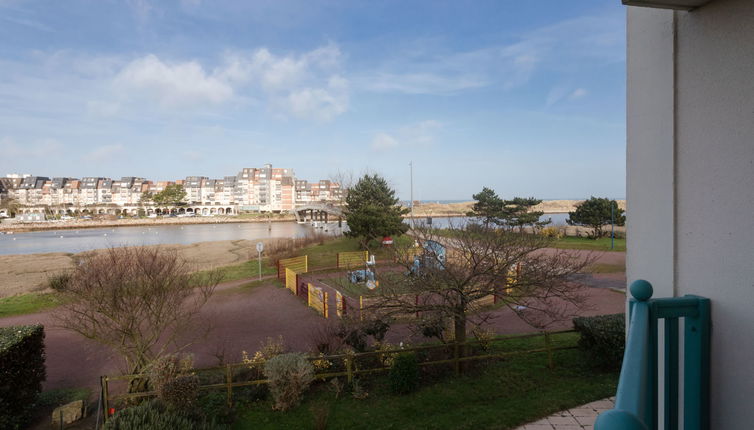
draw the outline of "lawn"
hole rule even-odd
[[[32,293],[4,298],[0,298],[0,317],[5,317],[40,312],[57,306],[61,304],[60,297],[55,293]]]
[[[310,246],[303,249],[296,254],[301,255],[308,255],[309,270],[327,268],[334,268],[337,264],[337,253],[363,250],[361,243],[358,238],[343,237],[339,237],[320,244]],[[375,243],[371,243],[370,254],[374,254],[378,260],[391,258],[390,248],[382,247]],[[396,245],[401,245],[414,240],[405,235],[395,239]]]
[[[408,395],[395,395],[389,391],[386,374],[379,374],[363,381],[369,396],[363,400],[356,400],[345,391],[338,400],[328,384],[319,384],[310,391],[301,405],[287,412],[272,411],[270,400],[256,402],[241,408],[234,429],[314,428],[314,413],[327,414],[327,429],[510,429],[559,411],[613,395],[617,386],[618,373],[597,371],[589,367],[578,350],[555,351],[555,369],[548,369],[546,354],[538,353],[512,357],[483,365],[462,377],[446,376],[435,377],[434,382],[427,382],[415,393]],[[506,349],[529,349],[541,347],[542,338],[513,340]],[[556,340],[555,345],[575,345],[578,336],[574,334],[565,334]]]
[[[558,239],[553,242],[552,246],[556,248],[567,249],[592,250],[599,251],[615,251],[626,252],[626,240],[617,238],[615,240],[614,249],[611,249],[611,238],[609,237],[600,238],[595,240],[584,237],[579,237],[568,236]]]

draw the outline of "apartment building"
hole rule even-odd
[[[94,205],[135,206],[140,204],[145,193],[155,194],[164,191],[167,186],[174,184],[182,185],[186,193],[185,203],[192,205],[233,207],[241,211],[279,212],[293,210],[297,204],[312,202],[340,201],[340,185],[327,179],[312,183],[296,178],[292,168],[275,168],[269,163],[260,168],[244,168],[234,176],[226,176],[221,179],[211,179],[205,176],[189,176],[182,180],[150,182],[144,178],[129,176],[115,180],[105,177],[85,177],[81,179],[64,177],[51,178],[27,175],[9,175],[0,182],[0,194],[16,198],[22,206],[58,206],[81,207]]]

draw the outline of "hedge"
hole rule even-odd
[[[590,362],[596,366],[608,370],[619,370],[622,363],[625,347],[625,313],[607,315],[575,318],[573,321],[575,329],[580,333],[579,347],[585,352]]]
[[[42,325],[32,325],[28,326],[15,326],[0,328],[0,387],[0,429],[17,429],[24,428],[30,419],[46,376],[44,345],[44,330]]]

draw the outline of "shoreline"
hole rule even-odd
[[[294,215],[278,214],[271,218],[262,217],[225,216],[179,218],[150,218],[128,219],[88,220],[77,219],[68,221],[43,222],[39,223],[0,222],[0,233],[17,233],[41,231],[102,228],[166,225],[215,224],[236,223],[294,222],[296,222]],[[430,217],[437,218],[464,217],[471,209],[474,201],[458,203],[445,203],[441,204],[429,203],[414,205],[413,219],[418,219]],[[545,214],[565,213],[573,211],[582,200],[554,200],[550,201],[544,201],[539,205],[535,206],[534,210],[541,211]],[[625,209],[625,200],[618,200],[619,207]],[[410,219],[412,216],[406,215],[403,219]]]

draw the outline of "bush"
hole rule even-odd
[[[269,380],[269,388],[275,402],[274,408],[278,410],[287,410],[299,404],[302,396],[313,380],[313,376],[314,372],[313,367],[307,360],[305,355],[298,353],[289,353],[276,356],[272,358],[265,363],[264,370],[265,377]]]
[[[563,237],[563,233],[560,228],[553,226],[548,226],[550,227],[545,227],[540,230],[539,234],[545,237],[555,239],[559,239]]]
[[[389,374],[390,387],[393,392],[399,394],[405,394],[410,393],[416,390],[418,386],[419,376],[419,367],[417,358],[414,353],[407,352],[399,354],[394,358]]]
[[[199,379],[192,371],[193,363],[191,357],[187,356],[182,358],[177,355],[169,355],[159,359],[153,363],[149,374],[150,382],[157,393],[158,398],[166,405],[171,408],[176,409],[191,410],[195,404],[198,395]]]
[[[625,346],[625,313],[599,316],[574,318],[573,322],[575,328],[580,334],[579,347],[585,352],[589,360],[594,366],[609,370],[616,370],[621,368]]]
[[[59,292],[65,291],[70,283],[72,277],[70,273],[65,272],[53,275],[48,278],[48,287],[53,290]]]
[[[235,410],[228,406],[227,397],[227,393],[224,391],[209,391],[201,396],[198,400],[198,402],[204,417],[218,423],[227,424],[232,424],[235,420]]]
[[[0,382],[0,429],[14,429],[25,428],[36,403],[46,376],[44,345],[44,329],[40,324],[30,326],[15,326],[0,328]]]
[[[179,412],[167,409],[157,400],[148,401],[136,406],[124,409],[116,413],[112,418],[108,420],[105,426],[105,430],[172,430],[176,429],[189,430],[214,430],[227,428],[224,425],[198,418]]]

